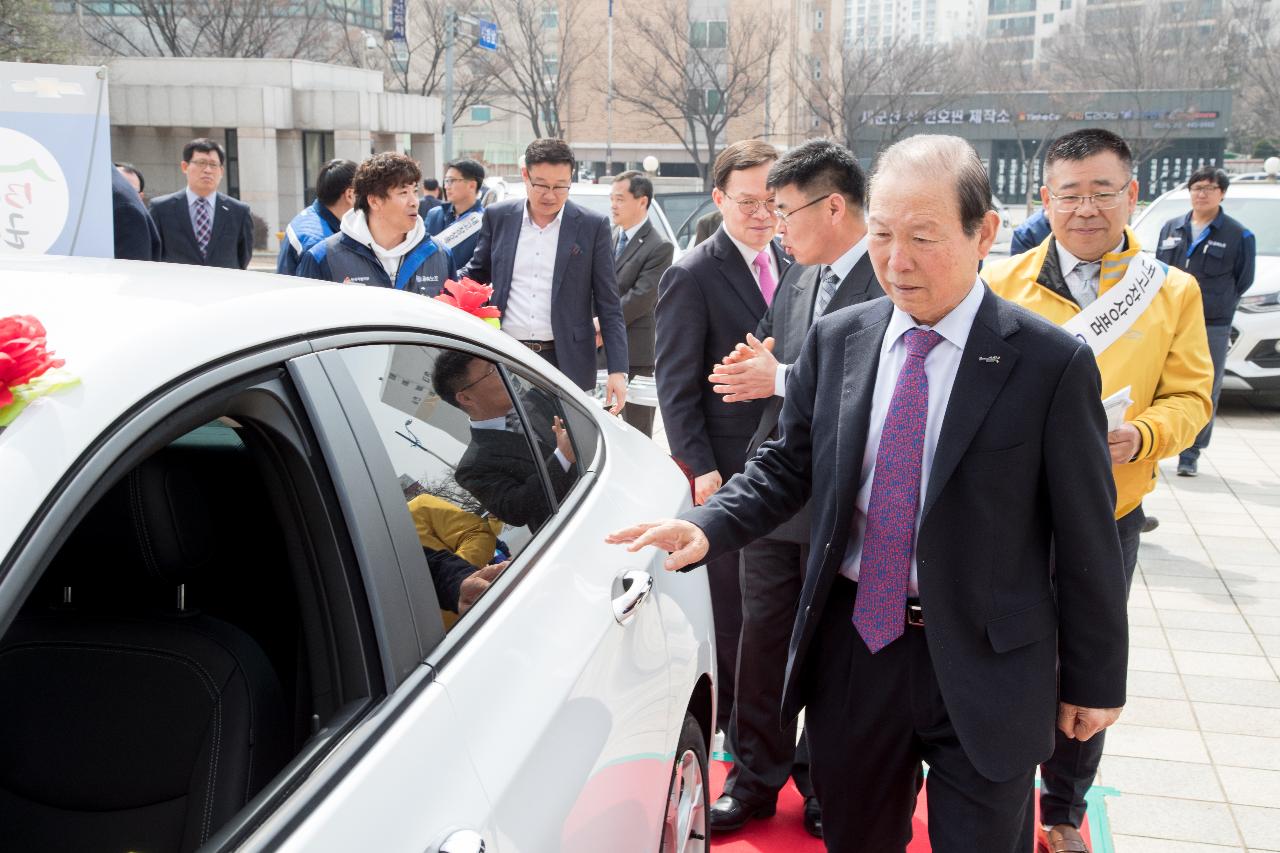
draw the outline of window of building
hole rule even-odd
[[[814,57],[812,63],[812,79],[818,81],[822,79],[822,61],[820,57]]]
[[[1005,18],[988,21],[988,36],[995,38],[1006,38],[1033,35],[1035,31],[1035,15],[1012,18]]]
[[[240,178],[239,171],[238,138],[237,129],[229,128],[224,131],[225,150],[227,159],[225,166],[225,175],[227,182],[227,194],[235,199],[240,199]]]
[[[690,26],[690,46],[696,49],[703,48],[724,48],[727,44],[727,21],[716,21],[691,21]]]
[[[1024,12],[1034,12],[1036,8],[1036,0],[988,0],[988,13],[992,15],[1006,14]]]
[[[488,122],[492,120],[492,111],[490,106],[473,106],[470,112],[471,120],[475,122]]]
[[[720,115],[723,111],[723,100],[722,93],[717,89],[707,89],[705,92],[705,103],[707,113],[711,115]]]
[[[548,6],[542,13],[542,29],[558,29],[559,24],[558,15],[558,9],[552,6]]]
[[[549,78],[553,78],[557,76],[559,68],[558,61],[558,55],[546,55],[543,60],[543,67],[544,75]]]
[[[1055,13],[1046,13],[1043,15],[1042,22],[1045,24],[1052,24],[1055,19]]]
[[[824,25],[825,12],[821,8],[814,11],[814,22],[813,26],[815,31],[823,31]]]

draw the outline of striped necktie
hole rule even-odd
[[[202,258],[207,259],[207,252],[211,234],[211,219],[207,199],[198,197],[194,203],[195,209],[195,234],[199,250]]]
[[[840,284],[840,278],[830,266],[826,266],[822,275],[820,288],[815,300],[814,313],[814,319],[820,318],[834,296]]]

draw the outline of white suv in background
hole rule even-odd
[[[1223,209],[1256,235],[1257,255],[1254,283],[1241,300],[1232,323],[1231,339],[1222,390],[1273,394],[1280,391],[1280,183],[1273,181],[1233,181],[1223,201]],[[1163,194],[1140,214],[1132,226],[1142,247],[1154,252],[1162,225],[1173,217],[1185,215],[1190,209],[1190,198],[1186,187]]]

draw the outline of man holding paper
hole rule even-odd
[[[1126,141],[1104,129],[1086,129],[1067,134],[1054,141],[1047,151],[1041,196],[1053,233],[1035,249],[983,269],[982,274],[996,293],[1061,325],[1093,350],[1102,379],[1103,398],[1108,411],[1108,440],[1117,492],[1116,520],[1127,580],[1132,581],[1143,520],[1142,498],[1155,487],[1157,460],[1173,456],[1191,444],[1211,415],[1212,371],[1199,289],[1194,278],[1144,253],[1127,224],[1139,194]],[[1085,741],[1067,739],[1059,733],[1053,757],[1041,767],[1041,819],[1046,833],[1038,837],[1038,848],[1053,853],[1088,853],[1078,829],[1086,811],[1084,795],[1092,783],[1103,749],[1103,734]]]

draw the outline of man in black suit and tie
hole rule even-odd
[[[492,301],[502,312],[501,328],[553,364],[581,388],[588,391],[596,386],[596,329],[602,334],[609,374],[605,399],[614,415],[625,405],[628,362],[626,334],[614,268],[609,219],[567,200],[576,165],[571,147],[559,139],[536,139],[526,149],[522,174],[529,197],[501,202],[485,209],[480,235],[470,260],[458,275],[494,286]]]
[[[797,261],[782,279],[776,297],[756,331],[718,366],[708,381],[731,402],[765,399],[767,407],[749,447],[751,454],[765,441],[776,438],[788,366],[795,361],[814,319],[844,307],[883,296],[868,255],[865,215],[866,179],[852,152],[834,142],[819,139],[807,142],[787,152],[771,169],[767,183],[776,193],[780,236],[789,254]],[[797,748],[795,725],[779,728],[778,717],[788,646],[808,555],[810,514],[807,508],[743,550],[743,628],[739,649],[733,732],[735,762],[722,796],[711,808],[712,829],[737,829],[753,817],[772,814],[776,797],[790,772],[805,799],[805,825],[809,832],[821,838],[820,810],[809,779],[807,749]]]
[[[714,365],[760,323],[790,262],[773,239],[776,225],[773,191],[767,187],[768,172],[779,155],[773,146],[756,139],[730,144],[715,160],[713,199],[723,215],[723,225],[711,238],[681,257],[662,277],[656,311],[656,384],[670,453],[692,473],[695,504],[704,504],[728,478],[743,470],[751,437],[759,423],[766,402],[725,403],[705,380]],[[734,693],[734,676],[742,617],[738,553],[731,548],[708,565],[717,642],[718,700],[717,727],[731,736],[730,722]]]
[[[937,853],[1021,853],[1031,849],[1034,768],[1053,751],[1055,725],[1070,737],[1086,740],[1115,721],[1125,700],[1127,645],[1124,572],[1112,511],[1115,500],[1098,371],[1090,349],[1059,328],[995,296],[976,274],[998,231],[986,170],[970,145],[956,137],[917,134],[883,152],[869,192],[869,250],[878,280],[890,297],[828,314],[816,322],[788,376],[778,435],[708,504],[675,519],[616,531],[608,540],[666,549],[668,570],[696,565],[777,526],[813,497],[809,558],[790,648],[781,714],[790,721],[803,704],[827,848],[836,851],[904,851],[911,838],[911,817],[922,780],[928,787],[930,842]]]
[[[618,231],[614,246],[616,272],[624,319],[626,323],[630,365],[628,378],[638,375],[653,376],[655,357],[655,324],[654,313],[660,278],[672,262],[674,247],[654,230],[647,217],[653,197],[653,184],[641,171],[624,171],[614,179],[610,196],[612,220]],[[654,414],[653,407],[633,404],[624,411],[624,419],[651,437]]]
[[[253,225],[249,206],[218,191],[226,160],[221,144],[211,139],[199,138],[184,145],[181,167],[187,182],[186,189],[153,199],[150,212],[161,235],[163,250],[162,261],[237,269],[247,268],[253,256]]]

